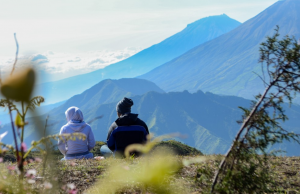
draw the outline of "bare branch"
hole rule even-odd
[[[15,69],[16,64],[18,59],[19,45],[16,37],[16,33],[14,33],[14,37],[16,44],[17,49],[16,50],[15,62],[14,62],[12,70],[10,75],[12,75]]]
[[[99,119],[103,118],[103,115],[99,116],[98,116],[88,121],[87,123],[91,124],[93,122]]]
[[[266,88],[268,85],[268,84],[265,80],[265,79],[255,72],[253,70],[253,73],[257,75],[263,82]],[[264,74],[263,75],[264,77]]]

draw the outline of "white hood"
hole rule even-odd
[[[68,121],[68,127],[70,127],[73,131],[78,132],[82,131],[86,124],[84,121],[84,119],[83,115],[81,111],[78,107],[73,106],[69,108],[68,108],[65,113],[67,121]]]

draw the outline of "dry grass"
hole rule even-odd
[[[300,193],[300,157],[277,157],[272,159],[277,163],[271,168],[273,168],[275,173],[276,173],[274,179],[281,189],[286,190],[291,192],[288,193]]]
[[[86,160],[60,161],[56,163],[59,182],[63,185],[70,183],[74,183],[79,193],[82,193],[93,186],[99,180],[98,184],[109,176],[107,169],[113,164],[117,163],[122,165],[131,169],[136,165],[140,163],[147,162],[148,159],[144,158],[128,159],[119,159],[109,158],[100,161],[94,160]],[[182,165],[179,171],[168,180],[171,186],[176,188],[179,193],[201,193],[206,192],[209,188],[215,171],[222,156],[202,156],[202,158],[195,160],[196,157],[185,157],[177,156],[176,160],[181,163],[184,161],[191,161],[200,162],[187,165],[189,166]],[[274,180],[278,186],[278,193],[285,191],[291,193],[300,193],[300,157],[275,157],[271,160],[277,164],[270,166],[274,173]],[[144,191],[136,185],[134,186],[128,185],[119,191],[119,193],[143,193]],[[39,174],[42,174],[42,163],[34,163],[27,165],[27,169],[36,168]],[[44,178],[49,179],[51,175],[47,173]]]
[[[86,193],[87,190],[101,184],[109,178],[110,168],[117,164],[125,169],[129,171],[138,171],[137,165],[145,163],[152,164],[152,160],[147,157],[139,157],[141,158],[129,159],[121,159],[109,158],[102,160],[88,160],[56,161],[50,167],[47,163],[47,169],[43,175],[43,162],[33,162],[26,165],[26,172],[30,169],[37,169],[36,181],[34,184],[30,184],[30,188],[34,191],[33,193],[56,193],[65,193],[67,192],[63,189],[65,185],[72,183],[76,186],[78,193]],[[205,193],[209,190],[214,173],[217,168],[222,157],[223,156],[217,156],[176,156],[172,159],[181,164],[177,172],[168,177],[167,184],[171,189],[169,193]],[[300,157],[273,157],[271,160],[273,164],[268,167],[275,173],[272,175],[277,187],[273,193],[300,193]],[[150,187],[145,189],[138,183],[136,184],[126,184],[116,193],[149,193],[155,193]],[[44,189],[41,190],[42,186],[46,181],[54,184],[51,192]],[[2,163],[0,167],[2,176],[7,170],[7,166],[11,166],[15,163]],[[55,185],[54,181],[60,184]],[[14,177],[18,177],[16,173]]]

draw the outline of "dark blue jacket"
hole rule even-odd
[[[138,114],[137,114],[128,113],[123,115],[114,122],[110,127],[108,132],[107,141],[109,149],[113,151],[118,151],[123,152],[129,142],[136,143],[142,143],[146,141],[145,136],[149,134],[149,131],[147,126],[144,121],[138,118]],[[142,127],[145,129],[145,133],[143,132],[140,133],[136,131],[141,131]],[[117,141],[119,145],[116,149],[115,142],[116,141]],[[128,126],[132,126],[131,129]],[[117,129],[119,131],[114,131]],[[135,127],[135,126],[139,126],[140,127]],[[113,135],[113,137],[110,136]]]

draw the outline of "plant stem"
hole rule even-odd
[[[13,132],[15,144],[16,154],[17,160],[19,163],[20,158],[19,157],[19,153],[17,139],[15,129],[13,120],[11,111],[11,107],[9,104],[8,109],[9,107],[9,111],[11,122]]]
[[[49,152],[49,149],[47,141],[45,143],[45,147],[46,151],[43,163],[43,172],[42,174],[44,178],[45,175],[46,161],[47,161]],[[49,115],[48,115],[46,119],[44,131],[44,137],[46,137],[46,132],[47,126]]]
[[[21,143],[23,143],[24,137],[24,132],[25,118],[24,107],[24,103],[22,100],[21,104],[22,102],[22,115],[20,115],[22,119],[23,124],[21,130],[22,128],[21,135]]]
[[[19,169],[21,172],[20,177],[23,178],[24,176],[24,168],[23,164],[24,160],[24,151],[25,151],[22,144],[23,144],[24,140],[24,135],[25,119],[24,107],[24,103],[22,100],[21,104],[22,102],[22,116],[21,114],[22,124],[23,122],[21,129],[22,130],[21,133],[21,160],[19,164]]]

